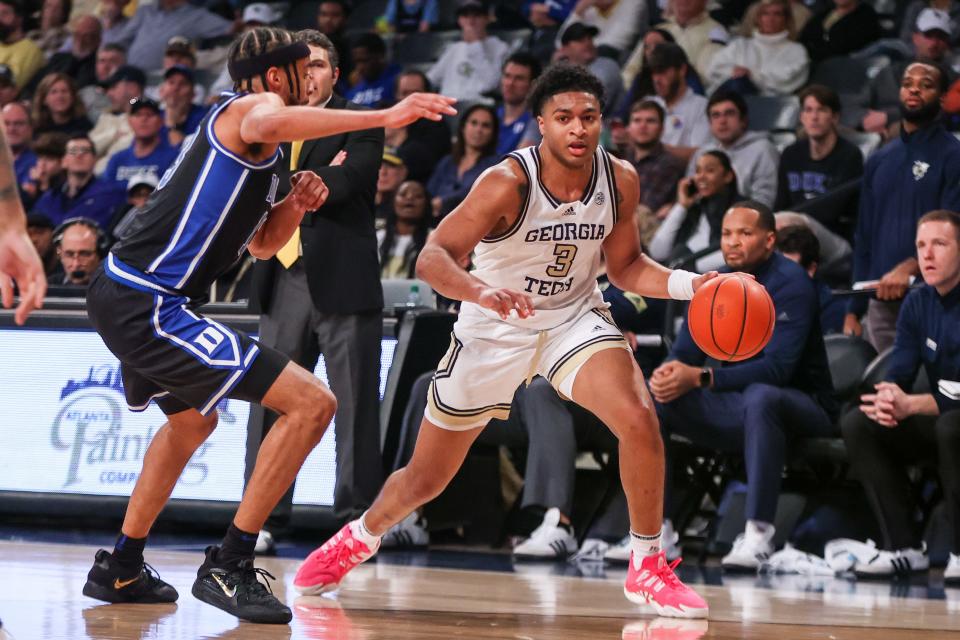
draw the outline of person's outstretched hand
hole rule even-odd
[[[44,271],[39,257],[25,230],[16,225],[8,228],[0,227],[0,299],[4,308],[10,308],[13,303],[15,282],[19,291],[20,301],[14,316],[16,324],[22,325],[33,310],[42,307],[43,299],[46,293],[47,283]]]

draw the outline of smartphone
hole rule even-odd
[[[686,184],[686,193],[689,197],[693,197],[697,195],[697,188],[695,183],[692,180]]]

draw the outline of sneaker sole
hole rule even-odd
[[[287,624],[291,622],[293,616],[292,612],[289,608],[285,611],[267,612],[263,615],[242,615],[236,611],[232,610],[228,604],[222,600],[223,595],[208,588],[202,583],[198,581],[194,583],[191,592],[195,598],[203,602],[219,609],[239,619],[255,623],[268,624]]]
[[[877,571],[866,571],[860,568],[855,565],[852,572],[858,577],[867,579],[872,578],[886,578],[903,577],[919,573],[923,573],[929,571],[929,566],[925,567],[911,567],[910,571],[902,572],[898,572],[892,567],[877,566]]]
[[[627,599],[632,602],[639,605],[647,605],[654,609],[659,616],[664,617],[694,619],[707,618],[709,613],[709,608],[697,608],[675,607],[663,606],[648,598],[630,591],[624,585],[624,594]]]
[[[162,599],[156,598],[132,600],[118,593],[115,589],[109,588],[88,580],[85,584],[82,590],[82,595],[109,603],[142,604],[167,604],[176,602],[179,596],[178,592],[173,599]]]

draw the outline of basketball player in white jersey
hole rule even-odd
[[[470,447],[489,419],[506,417],[516,387],[538,373],[551,382],[558,392],[596,414],[620,440],[620,473],[629,504],[633,552],[624,592],[631,601],[651,604],[661,616],[705,617],[708,604],[677,578],[660,548],[664,471],[664,454],[657,418],[640,371],[620,330],[613,324],[596,282],[603,256],[610,281],[621,288],[644,296],[686,299],[715,273],[701,275],[665,269],[641,253],[634,211],[640,197],[635,169],[600,149],[602,84],[581,66],[558,65],[546,70],[531,93],[530,104],[544,138],[541,145],[516,151],[481,176],[464,202],[442,222],[419,257],[417,273],[443,295],[463,302],[449,350],[437,367],[416,447],[409,465],[391,475],[373,506],[309,556],[293,581],[300,593],[313,594],[334,589],[348,571],[377,552],[382,534],[412,511],[440,494],[459,468]],[[475,250],[475,270],[469,273],[459,266]]]

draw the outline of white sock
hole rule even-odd
[[[363,543],[372,551],[375,551],[379,546],[382,536],[373,534],[365,524],[366,511],[360,518],[349,523],[351,532],[354,538]]]
[[[661,540],[662,530],[653,535],[644,535],[638,534],[631,530],[630,533],[630,542],[632,553],[632,559],[635,569],[639,568],[642,561],[645,557],[659,553],[661,548]]]

